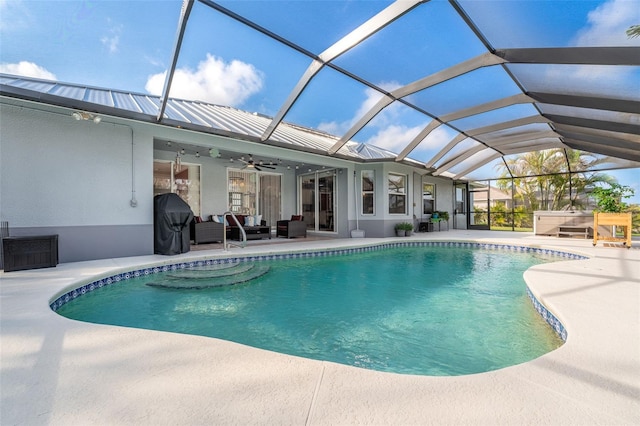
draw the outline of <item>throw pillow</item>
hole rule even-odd
[[[262,215],[256,215],[255,218],[255,226],[261,226],[262,222]]]
[[[244,222],[244,226],[255,226],[255,217],[253,216],[246,216]]]
[[[303,216],[301,215],[292,215],[291,220],[292,221],[301,221],[303,220]]]

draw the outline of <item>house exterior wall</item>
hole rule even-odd
[[[276,147],[154,124],[104,116],[101,123],[73,120],[69,109],[18,101],[0,103],[0,220],[9,222],[11,236],[59,234],[59,259],[61,263],[88,260],[153,254],[153,159],[170,161],[175,159],[176,152],[154,149],[154,140],[171,140],[176,147],[183,143],[192,146],[212,147],[259,157],[283,158],[286,162],[322,165],[327,170],[336,169],[337,221],[334,236],[348,239],[351,231],[357,228],[365,231],[366,237],[393,237],[395,223],[408,221],[417,224],[421,216],[421,170],[401,163],[385,162],[364,164]],[[199,157],[184,158],[183,162],[201,165],[201,215],[220,214],[228,210],[227,182],[227,167],[238,168],[238,163],[230,164],[228,159],[212,158],[203,154]],[[281,219],[299,213],[298,198],[298,176],[307,170],[279,168],[275,171],[282,176],[282,198]],[[407,175],[407,214],[388,214],[388,173],[398,173]],[[375,215],[361,215],[361,170],[375,170]],[[449,180],[429,177],[429,181],[436,184],[436,209],[452,211],[453,186]]]
[[[0,105],[2,124],[0,134],[0,220],[9,222],[11,236],[59,234],[59,262],[149,254],[153,252],[152,199],[152,156],[149,136],[136,131],[126,125],[103,122],[98,124],[88,121],[75,121],[69,115],[23,108],[11,105]],[[135,179],[137,206],[132,208],[132,179]],[[132,160],[136,172],[132,176]]]
[[[228,159],[212,158],[206,155],[202,155],[198,158],[191,156],[185,156],[181,159],[183,164],[199,164],[201,174],[200,179],[201,201],[202,210],[201,215],[207,220],[211,214],[222,214],[229,210],[229,205],[227,187],[227,169],[240,170],[242,165],[236,161],[232,164]],[[294,171],[279,167],[274,173],[281,176],[282,203],[280,219],[289,217],[293,214],[297,214],[296,201],[296,175]],[[153,153],[154,160],[173,161],[176,156],[175,152],[160,150],[155,149]]]
[[[381,163],[359,164],[355,166],[356,173],[355,177],[358,197],[361,197],[361,170],[373,170],[375,174],[375,203],[373,215],[362,215],[362,198],[358,199],[359,228],[365,231],[365,237],[389,237],[395,235],[395,224],[402,222],[408,222],[413,223],[416,229],[422,217],[422,170],[406,165],[398,163]],[[403,174],[407,176],[407,205],[406,214],[389,214],[388,179],[389,173]],[[452,218],[453,202],[453,184],[451,180],[436,177],[426,176],[425,181],[436,185],[436,209],[449,212]],[[351,222],[352,229],[355,229],[355,217]]]

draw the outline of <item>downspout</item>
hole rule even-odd
[[[356,170],[354,170],[354,204],[355,208],[356,224],[356,230],[359,230],[358,204],[357,199],[358,199],[357,192],[357,183],[356,181],[357,177]]]
[[[351,238],[365,238],[365,230],[359,230],[359,218],[358,203],[357,180],[357,173],[355,169],[353,173],[354,179],[354,203],[356,219],[356,229],[351,231]]]
[[[137,207],[138,203],[136,198],[135,179],[135,145],[134,141],[133,128],[129,125],[110,122],[108,123],[114,126],[119,126],[128,128],[130,132],[131,146],[131,193],[130,206],[133,208]]]
[[[135,155],[134,146],[135,148],[133,133],[133,129],[128,125],[131,135],[131,183],[132,187],[131,190],[132,194],[131,195],[130,206],[133,208],[137,207],[137,203],[135,185]]]

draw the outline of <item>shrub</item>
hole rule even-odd
[[[413,229],[413,224],[407,222],[396,223],[395,228],[397,230],[412,231]]]

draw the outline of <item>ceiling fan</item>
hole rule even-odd
[[[262,168],[275,170],[276,168],[272,166],[261,164],[262,162],[257,163],[256,165],[251,155],[249,155],[249,157],[248,161],[245,161],[243,157],[238,160],[245,164],[245,166],[241,169],[254,169],[258,171],[262,171]]]

